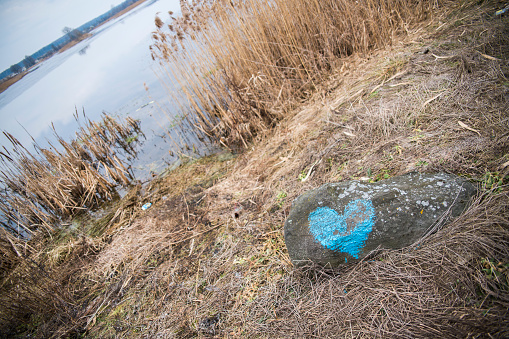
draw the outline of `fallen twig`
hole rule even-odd
[[[458,121],[458,124],[463,128],[476,133],[480,136],[481,136],[480,132],[477,130],[470,127],[464,123],[460,121]]]

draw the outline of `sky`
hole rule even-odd
[[[0,0],[0,72],[23,59],[26,55],[30,55],[63,35],[62,30],[65,26],[75,28],[104,13],[113,7],[123,2],[122,0]]]

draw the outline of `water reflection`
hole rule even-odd
[[[29,144],[31,139],[27,132],[39,143],[44,145],[46,138],[52,139],[51,121],[58,132],[65,139],[72,137],[77,125],[74,120],[73,113],[84,109],[89,119],[97,120],[103,111],[115,115],[123,116],[127,115],[142,120],[142,128],[148,138],[142,147],[138,163],[135,168],[147,167],[154,172],[159,172],[170,162],[174,160],[169,151],[172,146],[167,133],[163,128],[167,128],[171,123],[173,109],[166,89],[162,86],[153,70],[156,66],[150,57],[149,46],[151,42],[150,34],[154,29],[154,18],[157,12],[179,11],[179,1],[149,1],[128,14],[100,27],[91,38],[87,39],[68,50],[51,58],[0,95],[0,113],[1,129],[8,131],[14,135],[24,144]],[[198,146],[199,142],[194,136],[188,134],[186,144]],[[9,148],[9,142],[1,135],[0,144]],[[175,140],[184,138],[173,133]],[[160,108],[164,109],[164,115]]]

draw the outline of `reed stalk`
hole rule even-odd
[[[189,1],[181,0],[181,17],[170,16],[167,26],[159,16],[155,19],[156,29],[153,33],[152,58],[160,63],[162,71],[182,90],[183,95],[176,99],[185,110],[194,112],[189,118],[193,120],[196,128],[230,145],[239,144],[245,146],[252,137],[268,130],[288,114],[291,109],[309,97],[334,69],[340,66],[344,57],[355,53],[364,54],[391,44],[395,35],[403,34],[408,27],[429,17],[437,2],[430,0],[411,1],[395,0],[361,0],[357,1],[341,0],[276,0],[268,2],[260,0],[226,1]]]
[[[80,126],[73,141],[67,142],[54,131],[55,141],[45,148],[35,144],[35,153],[28,150],[13,136],[7,132],[3,132],[13,146],[11,152],[5,148],[0,154],[0,225],[19,237],[25,238],[35,231],[42,229],[52,230],[58,222],[74,215],[79,211],[97,206],[102,202],[112,199],[112,193],[117,185],[129,185],[132,175],[119,157],[115,155],[120,149],[125,155],[135,156],[136,152],[132,143],[127,141],[135,134],[142,134],[138,122],[129,117],[122,123],[105,114],[100,122],[93,122],[84,117],[84,123],[76,112],[75,117]]]

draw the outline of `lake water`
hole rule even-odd
[[[155,30],[154,20],[156,13],[172,11],[176,13],[180,12],[179,0],[163,1],[149,0],[132,11],[96,29],[91,36],[68,50],[45,61],[19,81],[0,94],[0,130],[6,131],[14,135],[23,145],[31,144],[31,135],[39,145],[45,145],[47,140],[54,140],[51,127],[52,121],[58,134],[69,141],[78,125],[73,118],[76,108],[80,114],[84,110],[87,117],[93,120],[99,120],[103,112],[122,117],[128,116],[141,120],[141,127],[147,138],[139,148],[138,158],[134,164],[135,174],[138,179],[147,178],[149,171],[159,173],[177,158],[169,152],[177,150],[170,139],[168,133],[182,146],[186,144],[192,149],[194,144],[201,156],[211,151],[210,147],[202,145],[195,135],[185,131],[189,129],[170,129],[177,110],[172,104],[167,88],[160,83],[157,73],[158,65],[151,58],[149,48],[151,42],[151,32]],[[10,144],[5,137],[0,135],[0,145],[10,149]]]

